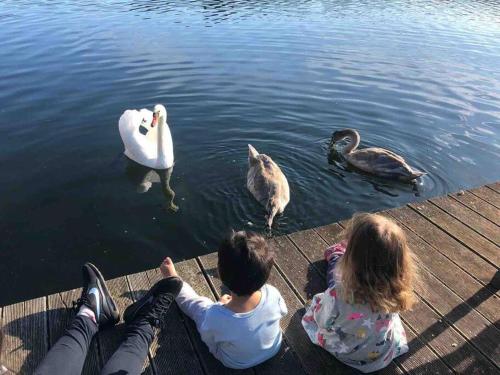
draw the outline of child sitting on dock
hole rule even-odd
[[[221,280],[230,291],[230,295],[223,295],[217,303],[205,297],[199,296],[190,285],[184,282],[176,301],[183,312],[195,321],[202,339],[208,347],[211,353],[227,367],[238,369],[245,369],[261,363],[274,356],[279,351],[282,340],[282,334],[279,323],[281,318],[287,314],[287,309],[283,299],[277,289],[266,283],[273,265],[273,255],[264,238],[256,233],[240,231],[231,233],[220,245],[218,251],[218,270]],[[178,276],[170,258],[166,258],[160,268],[164,277]]]
[[[302,320],[303,325],[313,343],[322,347],[334,355],[340,361],[363,372],[377,371],[385,367],[396,357],[408,351],[406,336],[398,313],[410,309],[415,302],[413,287],[416,277],[414,255],[408,246],[404,232],[392,221],[380,215],[372,214],[360,214],[353,218],[346,233],[346,241],[334,245],[325,251],[325,258],[328,264],[327,279],[328,289],[324,292],[316,295]]]

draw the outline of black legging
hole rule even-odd
[[[98,330],[97,326],[90,318],[83,316],[76,316],[71,326],[66,332],[54,345],[49,351],[44,359],[35,372],[36,375],[50,375],[54,374],[75,375],[81,374],[89,346],[93,337]],[[150,324],[144,320],[140,320],[128,325],[125,339],[101,371],[101,375],[123,374],[134,375],[141,373],[149,348],[154,336],[154,331]]]

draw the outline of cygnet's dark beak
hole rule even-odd
[[[153,113],[153,117],[152,119],[151,126],[153,129],[154,125],[155,127],[158,121],[158,117],[157,113]]]

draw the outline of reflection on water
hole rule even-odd
[[[1,238],[0,275],[9,277],[9,283],[0,283],[0,304],[79,285],[79,265],[88,260],[97,263],[108,278],[153,267],[167,254],[178,260],[212,251],[227,228],[264,230],[263,210],[245,189],[248,142],[277,161],[290,183],[291,200],[273,233],[280,234],[320,225],[348,217],[354,212],[383,209],[499,179],[500,147],[500,5],[499,1],[379,0],[269,0],[259,1],[171,0],[43,1],[5,0],[0,7],[2,54],[0,61],[0,232]],[[127,165],[117,127],[118,117],[127,108],[150,108],[158,102],[168,107],[176,161],[175,172],[170,177]],[[362,174],[337,161],[328,162],[328,143],[334,130],[355,127],[362,135],[361,147],[382,147],[402,155],[412,167],[428,172],[415,187]],[[171,203],[181,207],[175,214],[165,209]],[[137,186],[144,190],[152,183],[147,193],[137,195]],[[29,259],[29,278],[25,271]]]
[[[135,162],[127,158],[128,163],[127,164],[126,173],[129,180],[136,187],[136,191],[140,194],[148,192],[154,183],[159,183],[166,202],[166,208],[174,212],[177,212],[179,208],[174,202],[175,194],[170,185],[170,181],[174,167],[168,168],[169,169],[158,170],[146,167]]]

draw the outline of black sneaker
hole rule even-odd
[[[181,290],[183,283],[179,277],[173,276],[159,281],[140,299],[128,307],[125,311],[123,317],[126,323],[129,324],[139,318],[143,318],[149,322],[152,326],[159,328],[164,320],[170,306]]]
[[[83,288],[81,296],[74,304],[78,311],[83,304],[94,312],[98,326],[101,327],[115,325],[119,320],[119,311],[107,288],[104,278],[96,266],[90,263],[85,263],[82,268],[83,278]]]

